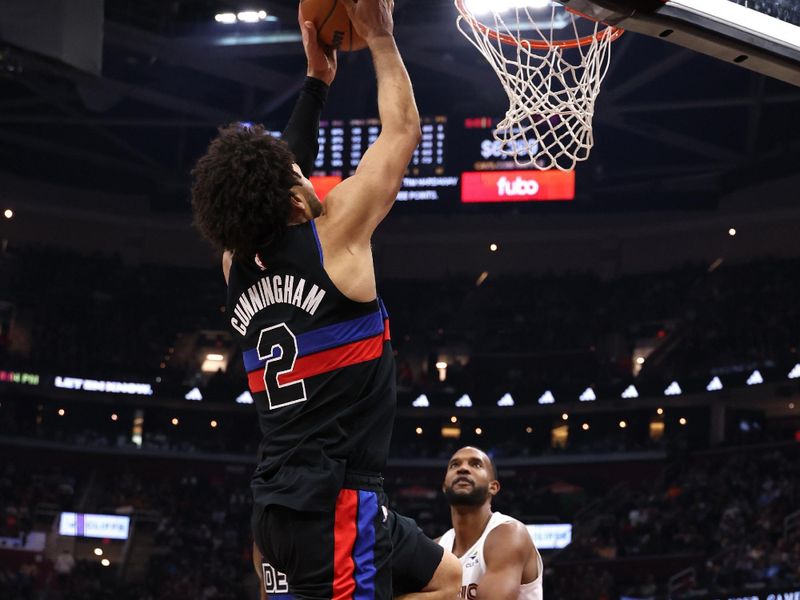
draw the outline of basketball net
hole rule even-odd
[[[611,42],[623,32],[594,20],[591,34],[580,36],[576,21],[585,18],[573,12],[567,12],[571,39],[555,39],[556,4],[543,14],[550,13],[549,26],[543,24],[541,9],[534,15],[530,7],[513,8],[510,12],[491,8],[491,17],[479,19],[469,11],[463,0],[454,0],[459,13],[457,25],[462,34],[477,48],[495,70],[509,99],[509,109],[494,131],[494,137],[501,145],[500,151],[519,166],[572,171],[577,162],[587,160],[593,145],[592,122],[596,97],[609,66]]]

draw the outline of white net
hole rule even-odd
[[[622,32],[562,10],[553,2],[544,12],[526,7],[519,7],[506,11],[491,9],[491,15],[479,19],[465,7],[463,0],[454,0],[459,13],[457,24],[460,31],[483,55],[494,68],[509,99],[509,109],[494,133],[504,155],[513,159],[518,166],[573,171],[577,162],[586,160],[593,145],[592,122],[596,97],[609,66],[611,42]],[[579,33],[578,20],[592,23],[593,29],[583,35]],[[556,32],[554,23],[558,23],[575,36],[568,42],[563,39],[564,31]],[[558,32],[561,40],[554,39]]]

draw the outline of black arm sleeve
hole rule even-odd
[[[307,177],[311,174],[318,151],[318,138],[320,117],[328,94],[329,86],[320,80],[312,77],[307,77],[289,120],[282,135],[295,157],[297,163],[303,173]]]

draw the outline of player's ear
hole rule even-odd
[[[495,480],[493,480],[489,482],[489,492],[491,496],[495,496],[500,490],[500,486],[501,488],[499,481]]]

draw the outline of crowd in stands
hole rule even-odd
[[[33,529],[36,509],[44,509],[54,514],[58,511],[67,509],[73,504],[78,483],[76,476],[67,469],[57,467],[32,473],[18,468],[12,459],[0,464],[0,509],[2,516],[0,523],[0,537],[24,537]]]
[[[475,280],[454,276],[432,285],[401,281],[378,282],[391,317],[399,386],[404,392],[459,390],[490,398],[588,382],[600,387],[630,379],[633,347],[643,340],[671,340],[643,369],[640,382],[699,377],[737,365],[796,359],[800,332],[800,261],[766,261],[708,271],[705,266],[688,266],[665,273],[626,276],[607,282],[587,273]],[[687,455],[652,481],[633,479],[605,498],[608,488],[526,472],[505,477],[496,508],[529,521],[544,518],[567,521],[594,500],[592,518],[546,572],[546,593],[549,599],[587,600],[664,597],[665,581],[646,577],[633,581],[613,576],[604,564],[620,559],[690,554],[702,556],[682,592],[686,597],[737,592],[748,586],[800,585],[800,541],[783,533],[783,518],[800,508],[800,458],[795,448],[728,454]],[[49,248],[13,248],[0,257],[0,366],[97,378],[151,381],[178,396],[197,381],[196,349],[214,344],[231,347],[222,310],[226,290],[218,270],[126,265],[117,257],[83,256]],[[251,574],[247,467],[234,474],[185,473],[171,477],[121,468],[112,476],[91,478],[92,464],[80,470],[60,467],[55,453],[52,468],[21,469],[13,459],[0,463],[0,537],[19,538],[37,526],[37,515],[52,515],[83,502],[81,509],[146,515],[152,535],[152,555],[142,582],[122,584],[94,561],[78,561],[67,578],[44,577],[47,566],[0,567],[0,598],[31,599],[42,585],[54,590],[53,599],[243,600],[251,595],[241,586],[230,586]],[[458,446],[468,442],[482,445],[500,460],[558,454],[674,449],[670,431],[659,441],[648,438],[646,418],[638,436],[593,427],[590,434],[571,433],[565,448],[554,448],[548,435],[552,423],[534,423],[528,438],[520,422],[512,435],[500,425],[446,444],[439,435],[414,435],[415,422],[400,420],[391,459],[444,459]],[[122,407],[112,423],[106,406],[97,403],[54,417],[56,405],[15,402],[6,396],[0,414],[0,434],[110,451],[131,448],[131,410]],[[208,413],[181,416],[181,426],[171,425],[169,412],[155,407],[147,410],[141,448],[162,451],[255,454],[258,434],[251,412],[226,413],[212,432]],[[386,482],[395,508],[416,518],[429,536],[448,529],[449,513],[439,491],[438,471],[397,470]],[[245,387],[241,360],[234,357],[227,370],[200,384],[211,400],[231,398]],[[435,364],[441,355],[450,357],[446,380],[440,382]],[[437,431],[443,423],[425,423],[425,431]]]
[[[800,585],[797,560],[800,538],[784,537],[783,519],[800,508],[800,464],[797,444],[762,449],[693,454],[663,470],[653,467],[651,479],[631,476],[618,486],[591,480],[592,467],[563,480],[563,467],[547,473],[535,468],[500,467],[501,491],[494,508],[528,522],[571,522],[582,508],[592,505],[570,547],[558,554],[547,569],[546,586],[548,599],[591,600],[620,597],[664,597],[666,581],[645,577],[633,581],[612,577],[607,565],[618,559],[686,555],[701,557],[689,586],[681,589],[686,598],[707,593],[733,593],[747,586]],[[110,570],[99,570],[96,560],[79,561],[67,578],[50,577],[48,585],[63,592],[53,598],[178,600],[200,598],[207,600],[243,600],[250,597],[244,585],[231,586],[232,581],[256,585],[251,575],[249,522],[250,500],[248,487],[249,465],[209,467],[174,459],[155,469],[148,460],[113,470],[91,464],[91,459],[81,461],[81,468],[28,469],[6,464],[0,482],[0,505],[4,508],[3,535],[18,535],[31,524],[19,524],[23,507],[32,515],[41,507],[75,510],[79,495],[85,512],[134,514],[140,519],[137,531],[149,540],[147,576],[120,589]],[[389,468],[386,486],[394,508],[417,519],[424,531],[433,538],[449,528],[449,510],[440,493],[441,468]],[[37,586],[37,568],[18,570],[0,569],[0,578],[23,599]],[[610,463],[603,468],[606,474],[615,469]]]
[[[706,376],[710,371],[736,364],[794,360],[800,340],[800,305],[793,301],[800,293],[800,260],[766,260],[745,265],[723,266],[709,273],[705,265],[686,266],[668,272],[624,276],[607,282],[589,273],[489,278],[478,286],[472,278],[453,276],[435,283],[389,280],[378,282],[391,317],[393,342],[398,355],[398,382],[401,390],[457,389],[494,399],[507,392],[529,394],[560,385],[611,385],[631,379],[633,348],[644,339],[675,342],[642,370],[642,378],[668,382],[675,377]],[[118,257],[86,256],[49,248],[12,248],[0,256],[0,277],[4,315],[10,305],[12,317],[4,319],[0,358],[6,368],[15,366],[82,376],[139,378],[179,392],[200,371],[195,347],[211,344],[234,350],[228,369],[208,382],[209,397],[229,402],[245,388],[244,370],[227,333],[223,309],[226,291],[218,270],[124,264]],[[449,357],[447,380],[440,383],[435,365],[440,356]]]
[[[800,586],[800,538],[785,537],[783,522],[786,517],[800,509],[800,458],[796,444],[782,450],[691,457],[667,470],[655,486],[650,482],[615,490],[614,496],[595,517],[594,527],[568,547],[558,559],[563,561],[699,554],[705,557],[684,593],[689,597],[706,594],[733,594],[754,583],[770,588],[786,585]]]

